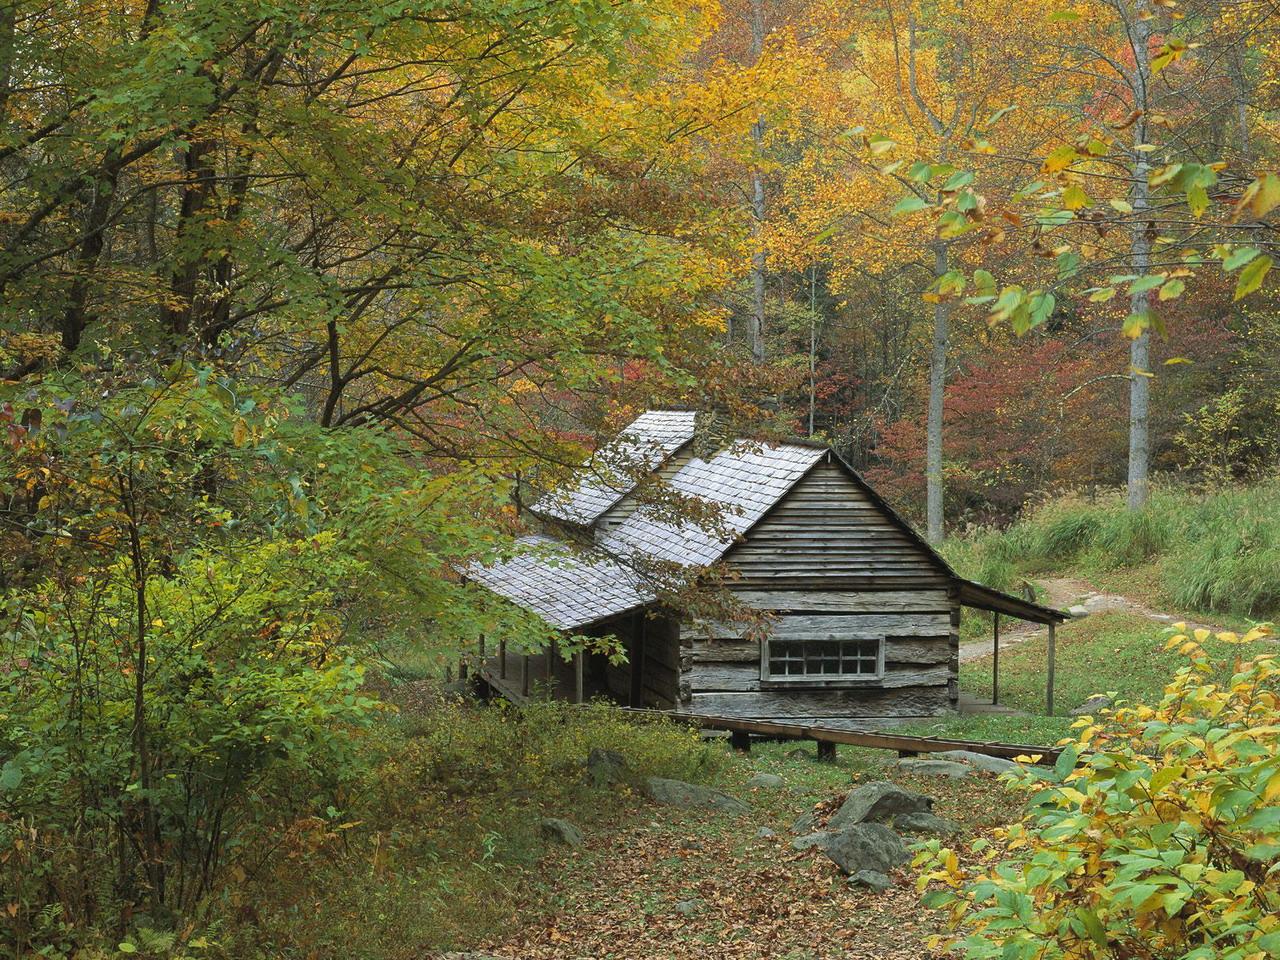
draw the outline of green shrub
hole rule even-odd
[[[1174,960],[1259,960],[1280,955],[1280,726],[1271,722],[1280,708],[1280,660],[1271,652],[1243,662],[1212,662],[1200,644],[1207,630],[1193,640],[1178,634],[1170,642],[1192,658],[1167,687],[1159,705],[1122,707],[1100,724],[1083,717],[1077,739],[1050,774],[1023,782],[1030,794],[1028,815],[1020,825],[998,833],[995,845],[981,838],[964,857],[935,840],[924,845],[916,862],[927,866],[919,881],[922,889],[935,880],[943,886],[926,894],[926,904],[948,909],[958,936],[948,945],[969,960],[1039,960],[1141,957]]]
[[[638,722],[607,703],[578,707],[562,702],[534,702],[519,710],[501,703],[488,707],[442,700],[417,714],[380,723],[384,759],[349,796],[346,806],[324,822],[300,821],[275,868],[238,896],[257,906],[258,929],[239,926],[221,949],[228,959],[257,954],[274,957],[348,956],[353,931],[358,931],[361,957],[377,960],[414,956],[467,947],[501,927],[518,910],[526,917],[555,892],[543,888],[550,878],[533,867],[548,848],[537,830],[541,816],[565,817],[589,834],[606,829],[643,802],[627,783],[614,788],[594,788],[584,775],[584,761],[592,747],[616,750],[626,758],[632,781],[651,774],[694,780],[715,779],[728,760],[725,752],[701,741],[696,732],[665,720]],[[322,896],[325,909],[312,909]]]

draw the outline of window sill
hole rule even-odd
[[[769,678],[760,680],[760,689],[765,690],[781,690],[803,688],[813,689],[834,688],[874,688],[883,686],[883,677],[847,677],[813,678],[801,677],[793,679]]]

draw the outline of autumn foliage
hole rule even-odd
[[[1123,705],[1106,716],[1081,718],[1075,742],[1043,783],[1027,781],[1029,812],[1024,822],[1005,831],[997,843],[977,842],[966,855],[934,840],[918,859],[925,867],[919,885],[939,884],[926,901],[949,912],[957,934],[951,943],[962,956],[973,958],[1153,958],[1255,960],[1280,954],[1280,727],[1274,722],[1280,705],[1280,659],[1270,652],[1242,662],[1213,662],[1200,645],[1210,633],[1199,629],[1191,636],[1174,628],[1168,644],[1190,658],[1155,705]],[[1219,633],[1220,642],[1249,642],[1265,633],[1255,629],[1243,637]]]

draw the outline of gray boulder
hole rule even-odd
[[[849,793],[840,808],[828,823],[828,830],[838,830],[845,827],[865,822],[884,822],[902,814],[931,812],[933,801],[930,797],[898,786],[886,781],[877,781],[858,786]],[[802,832],[794,827],[795,832]]]
[[[774,830],[766,826],[762,826],[757,831],[755,835],[757,839],[769,839],[777,836]]]
[[[803,851],[823,844],[827,837],[827,831],[818,831],[806,834],[793,839],[791,845],[794,850],[799,851]]]
[[[1104,709],[1109,709],[1114,706],[1114,702],[1111,698],[1104,695],[1095,695],[1090,697],[1071,711],[1071,715],[1075,716],[1092,715]]]
[[[1023,767],[1015,761],[965,750],[953,750],[936,753],[936,757],[947,760],[962,761],[980,770],[996,774],[1022,771]]]
[[[903,772],[920,776],[944,776],[954,778],[964,778],[970,775],[972,768],[966,764],[950,760],[919,758],[905,758],[898,761],[897,765]]]
[[[805,834],[813,832],[816,827],[817,822],[814,813],[810,811],[800,815],[793,823],[790,828],[792,833],[799,834]]]
[[[959,833],[963,828],[958,824],[930,813],[908,813],[893,819],[893,829],[903,832],[936,835],[945,835]]]
[[[577,847],[583,844],[584,838],[580,830],[570,822],[557,818],[544,818],[539,821],[539,831],[543,838],[572,847]]]
[[[750,811],[750,807],[740,800],[713,788],[657,777],[649,777],[644,782],[644,793],[651,799],[661,804],[685,808],[707,807],[730,813],[744,813]]]
[[[673,906],[673,910],[683,916],[689,916],[699,911],[700,905],[698,901],[690,899],[676,902]]]
[[[783,779],[778,775],[764,772],[760,772],[750,778],[745,785],[748,789],[777,789],[781,788],[785,785]]]
[[[1068,607],[1066,613],[1073,618],[1083,618],[1088,617],[1091,613],[1090,609],[1082,604],[1079,604]]]
[[[886,874],[893,868],[909,861],[910,855],[901,838],[892,830],[880,823],[860,823],[835,831],[829,831],[822,834],[822,840],[814,845],[835,863],[844,874],[853,875],[867,870]]]
[[[882,893],[893,885],[892,879],[884,873],[872,870],[861,870],[849,877],[850,886],[866,888],[876,893]]]
[[[586,770],[588,779],[593,785],[598,787],[611,785],[625,779],[627,768],[626,758],[621,754],[612,750],[600,748],[591,748],[586,763]]]

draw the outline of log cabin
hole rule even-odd
[[[519,701],[540,691],[579,700],[600,695],[628,705],[719,717],[780,721],[855,730],[955,711],[959,705],[959,625],[963,607],[995,613],[997,651],[1000,615],[1048,625],[1050,632],[1067,614],[962,578],[844,459],[826,445],[805,441],[771,443],[737,440],[700,451],[696,415],[687,411],[648,411],[602,448],[567,486],[536,501],[530,509],[543,531],[523,539],[513,559],[469,572],[473,579],[569,635],[616,638],[628,655],[621,665],[600,654],[508,656],[504,644],[481,664],[480,679],[500,694]],[[660,570],[682,570],[692,581],[705,576],[731,592],[739,607],[760,613],[748,623],[698,619],[674,607],[658,583]],[[676,501],[709,506],[697,522],[683,519],[652,490],[668,490]]]

